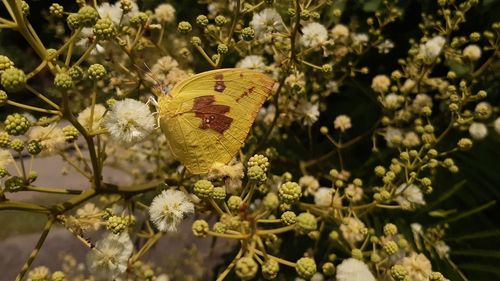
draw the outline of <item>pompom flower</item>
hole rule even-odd
[[[182,220],[187,214],[194,213],[194,205],[189,200],[188,196],[181,191],[173,190],[166,190],[154,198],[150,206],[149,211],[151,220],[160,231],[171,232],[176,232],[178,226]]]
[[[282,31],[284,28],[284,24],[282,19],[279,13],[275,9],[271,8],[266,8],[260,12],[253,15],[252,24],[256,34],[257,38],[262,39],[267,39],[267,35],[273,32]]]
[[[326,43],[328,39],[328,32],[325,27],[321,24],[316,22],[311,22],[302,28],[302,33],[303,35],[300,40],[302,45],[309,48],[314,48],[322,45]]]
[[[337,272],[336,277],[338,281],[374,281],[376,280],[374,276],[366,264],[354,258],[350,258],[343,261],[337,268]]]
[[[147,105],[141,102],[131,99],[124,99],[126,100],[116,102],[106,116],[104,120],[104,125],[108,131],[112,138],[124,144],[134,144],[144,139],[154,128],[155,124],[155,120]]]
[[[133,249],[133,244],[128,234],[124,232],[119,235],[111,234],[106,235],[103,239],[97,242],[94,249],[87,255],[87,262],[88,268],[92,275],[97,280],[113,280],[126,271],[129,257],[131,256]]]

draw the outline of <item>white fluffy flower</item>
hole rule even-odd
[[[377,46],[378,52],[382,54],[388,54],[394,46],[394,44],[391,40],[387,39],[385,40]]]
[[[337,270],[336,277],[337,281],[374,281],[376,280],[374,276],[366,264],[354,258],[350,258],[345,260],[340,264],[338,265]]]
[[[361,200],[364,192],[362,188],[353,184],[349,184],[345,190],[345,192],[348,196],[352,202],[356,202]]]
[[[469,127],[469,133],[474,140],[481,140],[485,138],[488,134],[488,130],[485,124],[477,122],[473,122]]]
[[[388,91],[389,87],[391,83],[390,79],[385,75],[377,75],[373,78],[371,86],[374,91],[377,92],[382,93]]]
[[[303,100],[302,100],[297,107],[297,111],[299,115],[303,118],[303,124],[306,125],[310,126],[316,122],[317,121],[320,114],[319,109],[319,104],[317,103],[313,103]]]
[[[333,191],[331,188],[321,187],[314,193],[314,201],[316,205],[321,206],[325,206],[325,207],[333,205],[332,204],[332,197]]]
[[[445,38],[441,36],[435,36],[424,44],[420,45],[420,49],[419,54],[425,58],[428,59],[432,60],[436,58],[441,52],[443,47],[446,42]]]
[[[361,241],[364,239],[366,228],[363,222],[356,218],[350,217],[347,218],[343,220],[345,221],[340,225],[340,229],[344,238],[351,244],[353,244],[356,242]]]
[[[351,120],[349,116],[345,115],[340,115],[336,117],[334,121],[334,128],[339,130],[342,132],[344,132],[352,127]]]
[[[176,232],[179,224],[186,215],[194,212],[194,206],[185,193],[181,191],[174,190],[168,189],[170,190],[165,190],[154,198],[149,208],[149,212],[151,220],[160,231],[171,232]]]
[[[471,61],[475,61],[480,59],[482,54],[481,49],[478,45],[472,44],[464,48],[463,52],[463,56],[471,60]]]
[[[159,20],[165,22],[171,22],[175,20],[175,9],[172,5],[168,4],[160,4],[155,10],[154,16]]]
[[[116,102],[106,116],[104,120],[104,124],[110,135],[114,139],[125,144],[134,144],[144,139],[154,128],[155,124],[155,120],[147,105],[134,99],[126,99],[121,101]]]
[[[388,147],[394,147],[394,145],[399,143],[402,141],[403,135],[402,131],[400,129],[396,128],[388,127],[386,130],[384,137],[387,143]]]
[[[269,33],[281,31],[284,29],[284,24],[282,18],[276,10],[272,8],[267,8],[259,12],[254,14],[251,23],[258,39],[267,39],[266,37]]]
[[[302,29],[303,34],[300,40],[304,47],[313,48],[323,45],[327,42],[328,38],[328,32],[325,27],[321,24],[316,22],[312,22],[305,25]]]
[[[299,185],[304,189],[305,189],[304,193],[306,196],[310,194],[312,195],[315,194],[319,187],[319,183],[317,179],[315,177],[308,175],[304,175],[306,176],[302,176],[299,180]]]
[[[369,40],[369,38],[367,34],[361,33],[357,33],[351,35],[352,44],[355,45],[360,45],[362,46],[367,44]]]
[[[406,184],[402,184],[396,189],[395,194],[396,196],[394,200],[398,202],[404,209],[408,209],[413,208],[417,205],[426,205],[422,191],[416,186],[412,184],[408,185]]]
[[[129,258],[133,250],[133,245],[129,235],[125,232],[118,235],[112,234],[108,234],[102,239],[97,242],[94,249],[87,255],[87,262],[88,268],[92,275],[97,280],[113,280],[126,271]]]
[[[402,259],[401,264],[408,272],[411,281],[428,281],[430,276],[432,272],[432,266],[430,262],[425,255],[413,252],[410,256]]]
[[[0,150],[0,168],[6,168],[7,165],[14,163],[14,159],[13,159],[12,155],[9,150],[1,149]]]
[[[236,64],[236,67],[241,68],[264,70],[266,66],[264,59],[264,57],[257,55],[250,55],[248,56],[247,56],[241,60]]]
[[[400,91],[403,93],[408,93],[414,89],[416,85],[416,82],[414,80],[410,79],[406,79],[402,86],[401,85]]]
[[[421,112],[424,107],[428,107],[432,108],[433,104],[432,98],[426,94],[417,94],[414,99],[412,103],[412,110],[417,113],[421,113]]]
[[[86,129],[90,131],[94,131],[99,129],[101,125],[101,122],[106,111],[106,109],[103,105],[99,104],[96,104],[93,111],[93,116],[92,113],[92,106],[90,106],[85,109],[81,112],[79,114],[77,119],[80,124]],[[92,119],[91,117],[92,114]]]
[[[500,134],[500,117],[498,117],[494,122],[494,128],[497,133]]]
[[[32,127],[29,133],[29,138],[32,140],[39,140],[44,149],[43,150],[44,154],[50,154],[55,152],[62,147],[65,143],[65,135],[61,128],[55,126],[55,125],[45,127],[39,126]]]
[[[334,26],[331,31],[330,31],[333,38],[333,39],[337,40],[338,39],[344,39],[348,37],[349,35],[349,30],[346,26],[341,24],[338,24]]]
[[[128,13],[124,15],[123,15],[122,9],[120,7],[120,1],[115,2],[117,3],[111,4],[107,2],[103,3],[97,7],[97,11],[99,14],[101,18],[108,18],[113,21],[114,25],[118,25],[120,24],[120,20],[122,20],[122,23],[127,22],[130,17],[131,16],[137,14],[139,11],[138,7],[135,1],[131,1],[132,5],[132,10]]]

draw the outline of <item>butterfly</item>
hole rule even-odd
[[[231,161],[243,144],[250,129],[262,105],[272,92],[274,80],[262,73],[254,70],[235,68],[208,71],[195,75],[177,84],[167,93],[159,91],[157,105],[159,125],[167,140],[173,154],[192,174],[203,174],[208,172],[215,162],[226,164]]]

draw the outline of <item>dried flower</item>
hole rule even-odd
[[[396,189],[395,193],[396,197],[393,199],[396,201],[405,209],[409,209],[414,208],[418,205],[425,205],[426,203],[423,197],[423,193],[418,187],[413,184],[408,185],[406,184],[402,184]]]
[[[424,57],[424,58],[429,60],[433,60],[437,57],[438,57],[441,52],[443,47],[446,42],[445,38],[441,36],[435,36],[424,44],[420,45],[420,49],[419,54]]]
[[[409,257],[404,257],[401,262],[401,264],[408,272],[410,279],[414,281],[428,281],[430,276],[432,272],[432,267],[430,262],[425,255],[413,252]]]
[[[343,220],[345,221],[340,225],[340,229],[345,240],[347,240],[350,244],[354,244],[355,242],[362,241],[364,238],[366,228],[363,222],[356,218],[350,217],[347,218]]]
[[[99,129],[101,125],[101,122],[106,111],[106,109],[103,105],[99,104],[96,104],[93,110],[93,116],[92,113],[92,106],[88,107],[81,112],[79,114],[77,119],[80,124],[89,131],[95,131]],[[91,120],[91,116],[92,114],[92,118]]]

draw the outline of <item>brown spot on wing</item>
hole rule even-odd
[[[243,92],[240,96],[237,97],[236,102],[238,102],[243,98],[251,94],[255,88],[255,86],[250,87],[248,90],[247,90]]]
[[[221,73],[219,73],[214,76],[215,80],[214,90],[221,93],[225,90],[226,86],[225,86],[223,78],[223,74]]]
[[[195,113],[195,116],[200,118],[202,122],[199,127],[199,128],[204,130],[211,129],[221,134],[223,134],[230,126],[233,120],[232,118],[225,115],[230,109],[230,107],[226,105],[222,105],[214,104],[215,100],[213,94],[208,96],[204,96],[196,97],[194,101],[192,112]]]

